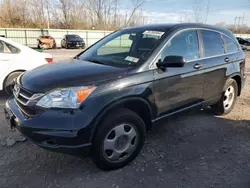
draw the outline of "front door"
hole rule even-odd
[[[12,54],[10,49],[9,48],[4,42],[0,40],[0,78],[5,77],[7,73],[11,67],[15,59],[15,54]]]
[[[201,102],[203,101],[204,78],[205,66],[204,60],[200,59],[201,56],[200,53],[197,31],[195,30],[188,30],[180,32],[176,35],[168,42],[166,46],[161,53],[159,58],[162,62],[166,56],[176,55],[185,57],[186,63],[184,67],[168,68],[164,71],[160,69],[154,69],[154,85],[155,101],[158,112],[158,116],[160,116],[185,108],[192,106],[201,106]]]

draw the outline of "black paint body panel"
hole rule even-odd
[[[40,67],[25,73],[19,78],[18,83],[27,90],[37,93],[46,93],[57,88],[94,85],[98,86],[78,110],[46,109],[39,115],[26,119],[22,114],[18,108],[13,97],[8,101],[10,109],[13,112],[16,126],[23,134],[42,147],[58,151],[58,148],[76,148],[89,147],[92,142],[93,134],[100,124],[100,117],[106,113],[107,109],[114,108],[119,104],[131,101],[140,101],[146,105],[142,107],[149,108],[152,122],[181,111],[194,107],[202,108],[205,105],[211,105],[217,102],[221,96],[225,82],[230,78],[239,77],[241,81],[241,90],[244,84],[246,78],[245,71],[245,56],[241,49],[237,53],[208,58],[202,58],[198,60],[186,63],[182,68],[167,68],[163,70],[152,65],[158,52],[175,33],[184,29],[194,29],[199,28],[215,30],[231,37],[236,40],[229,31],[205,25],[197,24],[179,24],[175,25],[140,26],[152,28],[165,27],[169,30],[168,35],[165,40],[151,55],[144,64],[135,67],[125,68],[97,64],[89,62],[76,60],[70,60]],[[199,69],[194,69],[194,65],[198,63],[203,66]],[[224,58],[230,58],[231,62],[225,62]],[[53,140],[46,144],[48,140]]]

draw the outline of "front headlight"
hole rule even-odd
[[[94,91],[96,87],[94,86],[91,86],[87,87],[76,87],[66,88],[55,90],[48,94],[44,96],[40,99],[36,105],[40,107],[47,108],[68,108],[77,109],[84,100]]]

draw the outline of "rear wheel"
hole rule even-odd
[[[96,165],[100,168],[106,170],[110,170],[120,168],[126,165],[132,161],[139,153],[144,143],[145,131],[145,125],[142,119],[135,113],[127,109],[118,109],[113,112],[117,115],[109,114],[100,126],[100,128],[97,132],[93,141],[92,153],[92,157]]]
[[[21,74],[23,73],[21,72],[14,72],[10,74],[9,74],[5,80],[3,86],[5,92],[9,95],[11,95],[13,91],[14,86],[13,82],[15,78],[16,78]]]
[[[224,88],[222,96],[219,102],[216,104],[212,106],[211,106],[217,115],[225,115],[231,112],[234,107],[237,97],[238,91],[238,87],[237,82],[233,79],[229,79],[226,83]]]

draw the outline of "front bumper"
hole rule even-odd
[[[70,111],[60,110],[47,110],[40,114],[36,116],[28,118],[24,116],[18,107],[13,96],[7,102],[4,110],[6,119],[8,123],[12,128],[16,128],[27,138],[39,146],[46,149],[59,152],[71,154],[84,154],[88,153],[91,147],[90,136],[91,138],[92,129],[90,125],[84,124],[84,119],[88,118],[87,115],[79,111],[74,112]],[[79,123],[81,125],[79,128]],[[77,129],[74,127],[78,127]],[[74,125],[77,124],[77,126]]]
[[[67,46],[70,48],[84,48],[85,46],[85,44],[83,43],[67,43]]]

